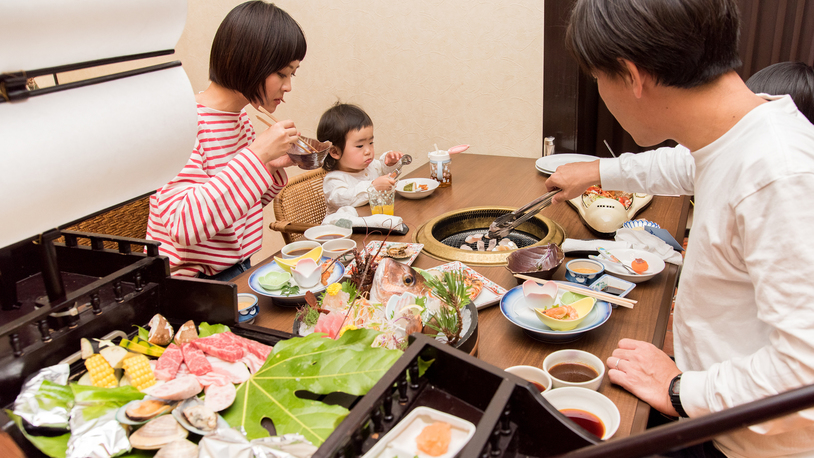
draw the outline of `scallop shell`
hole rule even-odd
[[[156,400],[146,400],[128,407],[125,412],[128,418],[134,421],[145,421],[156,417],[171,410],[172,406],[164,401]]]
[[[179,439],[185,439],[189,432],[184,428],[170,415],[164,415],[150,421],[133,433],[130,437],[131,447],[144,450],[156,450],[170,443]]]
[[[186,439],[178,439],[160,448],[158,452],[155,454],[155,458],[197,458],[199,453],[198,450],[198,445]]]

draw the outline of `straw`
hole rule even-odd
[[[573,286],[563,283],[555,283],[559,288],[582,295],[592,297],[596,299],[619,305],[628,308],[632,308],[637,301],[620,297],[606,293],[589,289]],[[514,274],[515,277],[527,280],[531,280],[542,285],[546,284],[548,281],[520,274]]]
[[[299,138],[297,139],[298,143],[304,147],[308,151],[313,154],[318,154],[318,151],[306,142]],[[279,122],[275,117],[262,106],[258,106],[258,110],[262,113],[269,117],[275,123]],[[271,125],[265,120],[259,117],[257,118],[270,127]]]

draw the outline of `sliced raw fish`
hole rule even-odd
[[[165,350],[162,355],[157,361],[154,371],[156,379],[166,381],[174,379],[178,372],[179,367],[183,363],[184,357],[180,348],[174,344],[170,344]]]
[[[198,394],[203,390],[203,386],[199,382],[195,376],[189,375],[188,376],[178,377],[161,385],[153,386],[144,390],[146,394],[162,399],[169,400],[183,400]]]
[[[214,372],[228,376],[233,384],[237,384],[241,383],[249,379],[251,375],[246,365],[242,362],[231,362],[225,361],[213,356],[207,356],[206,358],[210,363]]]
[[[181,346],[184,358],[184,362],[187,366],[192,374],[199,375],[207,374],[212,371],[212,367],[201,350],[191,343],[186,343]]]
[[[236,389],[234,385],[228,382],[226,385],[210,385],[205,392],[206,393],[204,401],[205,406],[216,412],[222,411],[232,405],[236,396]]]

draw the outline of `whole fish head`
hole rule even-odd
[[[429,292],[424,279],[416,270],[389,257],[383,257],[379,263],[373,279],[370,295],[371,301],[386,304],[393,295],[409,292],[418,297],[426,296]]]

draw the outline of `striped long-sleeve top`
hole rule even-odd
[[[249,147],[256,135],[247,113],[243,110],[238,113],[223,112],[198,104],[198,133],[190,159],[177,176],[151,196],[147,238],[161,242],[159,252],[169,258],[172,275],[184,276],[213,275],[248,258],[261,248],[263,227],[263,207],[271,202],[288,181],[284,170],[278,170],[273,176]]]

